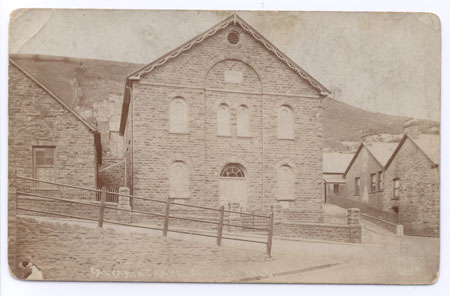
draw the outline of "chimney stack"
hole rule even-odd
[[[408,121],[407,121],[403,127],[403,133],[406,134],[407,134],[413,138],[418,138],[420,134],[420,129],[419,120],[417,119],[412,119]]]

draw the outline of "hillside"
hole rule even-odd
[[[93,117],[97,120],[99,130],[103,133],[107,133],[111,130],[117,130],[119,124],[125,76],[143,65],[138,64],[110,61],[36,55],[11,55],[13,59],[27,70],[57,95],[71,105],[81,114],[86,117]],[[379,134],[398,134],[402,132],[402,127],[410,118],[370,112],[352,106],[334,99],[324,99],[324,148],[328,151],[347,151],[353,148],[352,142],[358,141],[361,136]],[[419,120],[422,130],[436,129],[440,125],[434,121]],[[105,137],[105,150],[109,150],[107,137]]]

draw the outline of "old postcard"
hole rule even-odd
[[[67,281],[223,282],[252,283],[321,283],[432,284],[438,279],[440,254],[440,147],[441,30],[438,16],[425,13],[279,12],[22,9],[11,14],[9,48],[9,246],[8,255],[10,271],[16,279]]]

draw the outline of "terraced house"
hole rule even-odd
[[[389,160],[385,167],[385,189],[383,197],[383,211],[395,211],[398,215],[398,223],[404,225],[404,234],[427,236],[440,236],[440,171],[439,167],[440,163],[440,137],[436,134],[419,134],[414,132],[405,134],[402,139],[397,148]]]
[[[210,206],[227,205],[253,211],[269,211],[272,207],[283,208],[297,214],[292,216],[295,221],[322,222],[323,187],[322,178],[322,100],[330,92],[237,15],[233,15],[212,28],[151,63],[139,69],[127,77],[119,132],[124,135],[127,178],[126,183],[134,195],[147,196],[164,199],[171,198],[178,202]],[[146,207],[135,200],[134,208]]]
[[[383,211],[384,180],[384,167],[399,143],[367,143],[361,142],[361,143],[345,171],[344,175],[346,190],[346,199],[350,201],[349,203],[344,200],[342,205],[347,207],[351,205],[358,207],[362,212],[394,221],[396,221],[396,213],[391,210],[387,211]]]
[[[9,168],[20,176],[33,178],[46,181],[83,186],[93,188],[97,187],[97,167],[102,161],[102,153],[100,135],[94,126],[85,120],[60,98],[50,91],[47,87],[37,80],[25,69],[10,58],[9,65]],[[49,188],[49,184],[36,183],[35,187]]]

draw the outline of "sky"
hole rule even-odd
[[[440,121],[441,28],[439,19],[435,15],[423,13],[347,13],[325,12],[260,12],[238,11],[239,15],[253,27],[332,92],[335,99],[369,111]],[[233,11],[158,11],[113,10],[19,10],[11,15],[9,53],[39,54],[143,63],[149,63],[228,17]]]

